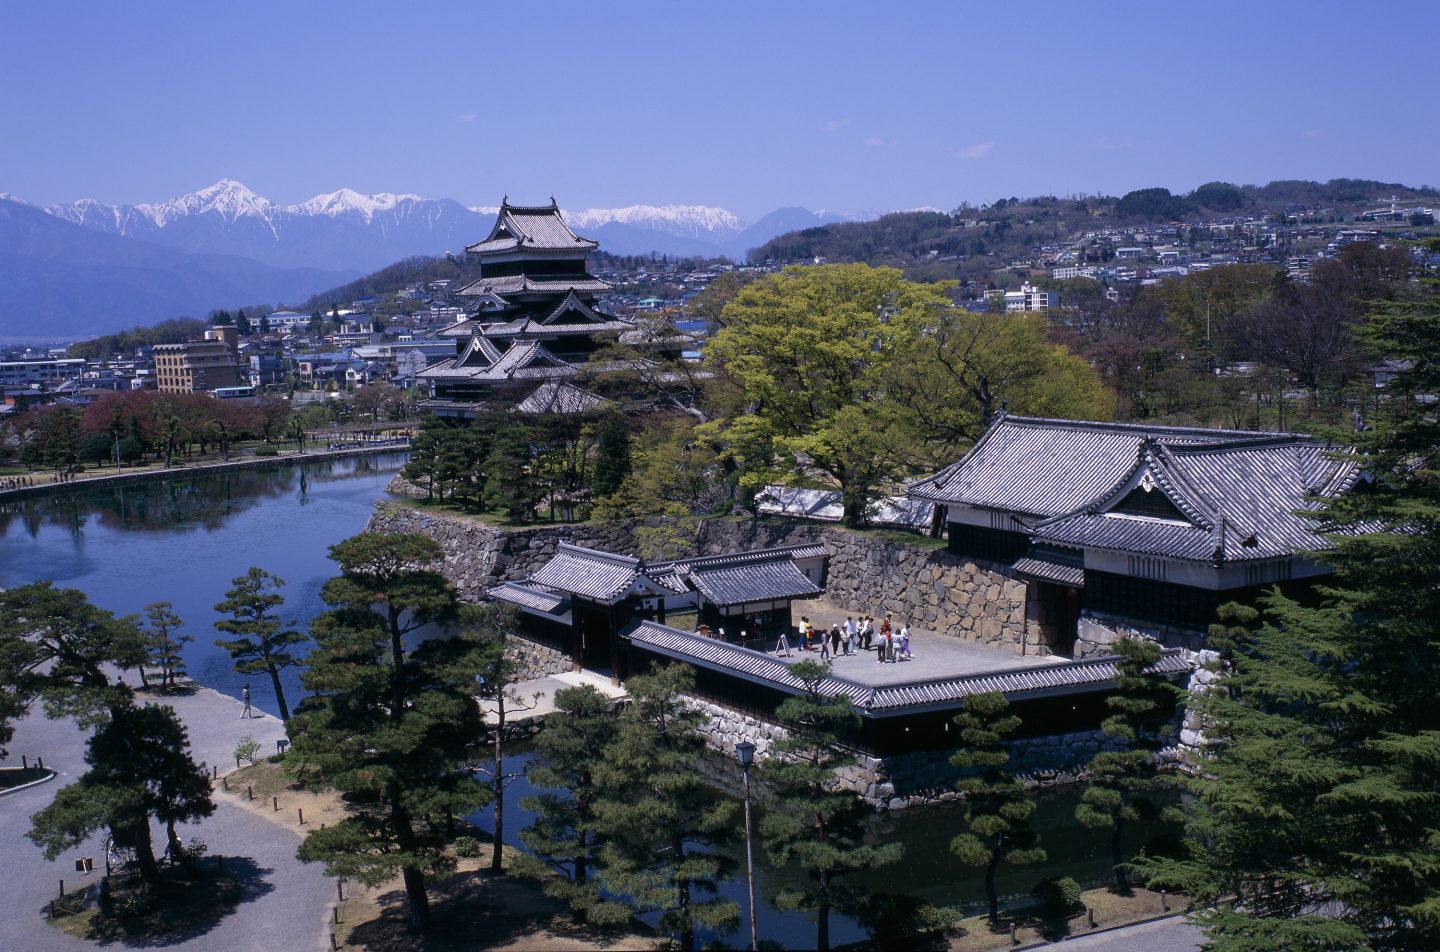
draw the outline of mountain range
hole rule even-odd
[[[147,241],[188,252],[232,254],[280,267],[374,270],[406,257],[457,252],[488,234],[497,207],[469,207],[450,199],[427,199],[411,194],[364,194],[345,188],[295,204],[277,204],[231,179],[161,203],[109,205],[90,198],[44,208],[53,216],[93,230]],[[786,207],[749,224],[725,209],[695,205],[635,205],[621,208],[565,210],[567,221],[612,254],[724,255],[741,260],[749,250],[788,230],[849,219],[832,213]]]
[[[458,252],[489,233],[497,207],[469,207],[451,199],[427,199],[411,194],[364,194],[345,188],[292,205],[274,202],[229,179],[167,201],[129,205],[86,199],[41,208],[0,193],[0,339],[71,338],[184,315],[199,316],[215,308],[298,301],[410,256]],[[672,204],[566,210],[567,222],[610,254],[728,257],[738,260],[776,235],[852,217],[783,207],[749,223],[722,208]]]

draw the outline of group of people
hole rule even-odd
[[[802,651],[818,651],[822,659],[855,655],[862,651],[875,650],[877,663],[891,663],[913,659],[910,643],[910,629],[903,621],[896,625],[888,612],[877,627],[873,616],[847,616],[843,624],[832,624],[828,630],[817,629],[807,616],[802,616],[797,631],[797,648]],[[777,656],[793,656],[787,632],[782,631],[775,649]]]
[[[19,476],[17,477],[7,477],[0,481],[0,489],[6,490],[34,486],[33,476]]]

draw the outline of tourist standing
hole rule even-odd
[[[902,625],[900,636],[900,656],[907,660],[911,660],[912,658],[910,647],[910,630],[908,624]]]
[[[856,624],[852,616],[847,616],[844,625],[845,653],[848,656],[854,653],[857,630]]]
[[[249,684],[246,684],[242,690],[242,701],[243,707],[242,709],[241,718],[251,718],[253,715],[251,704],[251,694]]]

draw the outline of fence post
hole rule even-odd
[[[304,825],[303,812],[303,808],[297,808],[298,825]]]
[[[44,770],[43,756],[37,756],[37,766],[39,770]]]
[[[28,755],[22,755],[22,769],[28,770]]]
[[[274,812],[278,812],[278,796],[272,796],[272,806]]]
[[[59,894],[58,898],[63,898],[65,894],[65,887],[63,878],[59,880]]]
[[[247,793],[247,799],[251,801],[254,799],[253,792],[253,786],[248,784],[246,789]]]
[[[1016,925],[1013,919],[1009,922],[1008,932],[1010,943],[1013,946],[1019,944],[1016,935]]]
[[[1093,930],[1096,926],[1095,912],[1093,907],[1087,907],[1088,927]]]
[[[1162,911],[1166,912],[1170,911],[1167,892],[1165,889],[1161,889],[1160,894],[1162,907]]]

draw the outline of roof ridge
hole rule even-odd
[[[1262,431],[1183,426],[1168,424],[1152,424],[1141,422],[1099,421],[1007,415],[992,426],[992,430],[1006,425],[1041,426],[1076,429],[1094,429],[1141,433],[1214,434],[1244,437],[1306,436],[1306,434],[1290,433],[1270,433]]]
[[[578,554],[627,566],[638,566],[643,564],[643,560],[636,557],[590,548],[562,540],[557,544],[557,554],[562,551],[568,551],[574,554]]]

